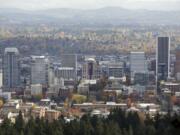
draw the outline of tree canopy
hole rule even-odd
[[[16,118],[16,122],[15,123],[11,123],[9,119],[4,119],[3,123],[0,126],[0,135],[160,135],[158,134],[167,135],[180,135],[180,116],[178,115],[161,115],[157,113],[157,115],[153,118],[151,118],[147,113],[145,120],[142,122],[139,117],[138,113],[134,112],[131,112],[127,113],[124,111],[120,109],[113,109],[110,114],[107,118],[95,116],[85,115],[80,119],[76,119],[66,123],[63,118],[64,117],[61,117],[57,120],[52,121],[54,122],[49,122],[45,119],[35,118],[37,119],[30,118],[28,122],[23,121],[23,116],[21,112],[19,112],[19,116]]]

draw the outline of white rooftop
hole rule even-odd
[[[14,53],[19,54],[19,52],[17,48],[13,47],[9,48],[5,48],[5,53],[14,52]]]
[[[87,84],[96,84],[98,82],[95,80],[84,80],[84,83]]]
[[[95,59],[93,58],[89,58],[87,59],[86,60],[86,61],[90,61],[95,62]]]
[[[36,58],[42,59],[46,57],[44,56],[34,56],[34,55],[30,57],[33,59],[38,59]]]
[[[137,52],[131,52],[131,54],[144,54],[144,52],[139,52],[141,51]]]
[[[74,70],[74,68],[72,67],[60,67],[57,69],[62,70]]]
[[[164,82],[164,85],[168,85],[175,86],[180,85],[180,83],[167,82]]]

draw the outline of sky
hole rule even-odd
[[[180,10],[180,0],[0,0],[0,8],[17,8],[29,10],[38,10],[42,9],[59,8],[68,8],[87,9],[96,9],[106,7],[113,7],[113,6],[125,8],[130,9],[139,9],[158,10]]]

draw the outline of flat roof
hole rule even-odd
[[[170,85],[175,86],[176,85],[180,85],[180,83],[176,83],[168,82],[164,82],[164,85]]]
[[[36,59],[37,58],[41,58],[41,59],[46,57],[44,56],[38,56],[32,55],[31,58]]]
[[[5,53],[12,52],[17,53],[18,55],[19,52],[17,48],[13,47],[9,48],[5,48]]]
[[[138,52],[139,51],[135,52],[131,52],[129,53],[139,54],[143,54],[146,53],[141,51],[140,53],[140,51]]]
[[[59,67],[58,70],[74,70],[74,68],[72,67]]]

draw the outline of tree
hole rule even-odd
[[[151,117],[150,119],[150,116],[148,112],[146,115],[145,121],[144,119],[144,123],[147,127],[149,125],[153,125],[153,121]]]
[[[33,135],[35,132],[36,123],[35,122],[33,118],[34,117],[30,117],[29,121],[28,122],[25,127],[25,133],[27,133],[27,135]]]
[[[0,127],[0,133],[3,135],[11,135],[11,131],[13,127],[9,119],[5,118],[1,126]]]
[[[80,128],[80,124],[77,120],[73,120],[72,122],[66,124],[65,128],[64,129],[64,134],[67,135],[78,135],[79,133]]]
[[[131,125],[129,128],[129,135],[133,135],[133,130]]]
[[[126,114],[125,111],[116,108],[116,109],[111,110],[111,112],[108,118],[103,118],[95,116],[91,117],[90,115],[84,115],[81,119],[77,119],[67,123],[65,122],[64,117],[61,117],[57,120],[50,122],[47,120],[42,119],[44,118],[36,118],[35,120],[31,117],[27,123],[24,122],[23,117],[21,112],[19,112],[19,116],[16,118],[16,122],[15,124],[11,123],[11,121],[6,118],[5,118],[3,122],[0,126],[0,135],[157,135],[161,134],[166,135],[179,135],[180,133],[180,119],[179,115],[169,116],[171,115],[163,116],[159,114],[156,115],[154,120],[151,119],[149,115],[147,115],[143,125],[140,121],[139,123],[139,118],[137,113],[132,113]]]
[[[23,112],[19,111],[19,114],[16,119],[15,124],[15,126],[14,124],[15,128],[20,135],[22,131],[23,133],[25,124],[23,118],[22,113]]]
[[[63,135],[63,130],[61,125],[57,120],[53,120],[55,121],[51,124],[50,125],[51,129],[52,129],[50,134],[53,135]]]
[[[103,124],[101,120],[102,119],[98,119],[96,123],[95,130],[95,134],[98,135],[103,135],[104,127],[103,129]]]
[[[83,116],[80,122],[80,134],[85,135],[91,135],[93,132],[93,128],[90,122],[89,116],[90,117],[89,115],[84,115],[86,116]]]
[[[155,135],[156,133],[156,131],[153,125],[149,125],[147,126],[146,126],[145,130],[145,134],[148,135]]]
[[[107,129],[105,131],[108,132],[104,134],[107,135],[121,135],[122,134],[121,130],[116,122],[112,121],[111,120],[108,124],[108,128],[107,125],[105,128]],[[107,130],[108,130],[109,131],[107,131]]]
[[[3,100],[0,99],[0,109],[3,105]]]

